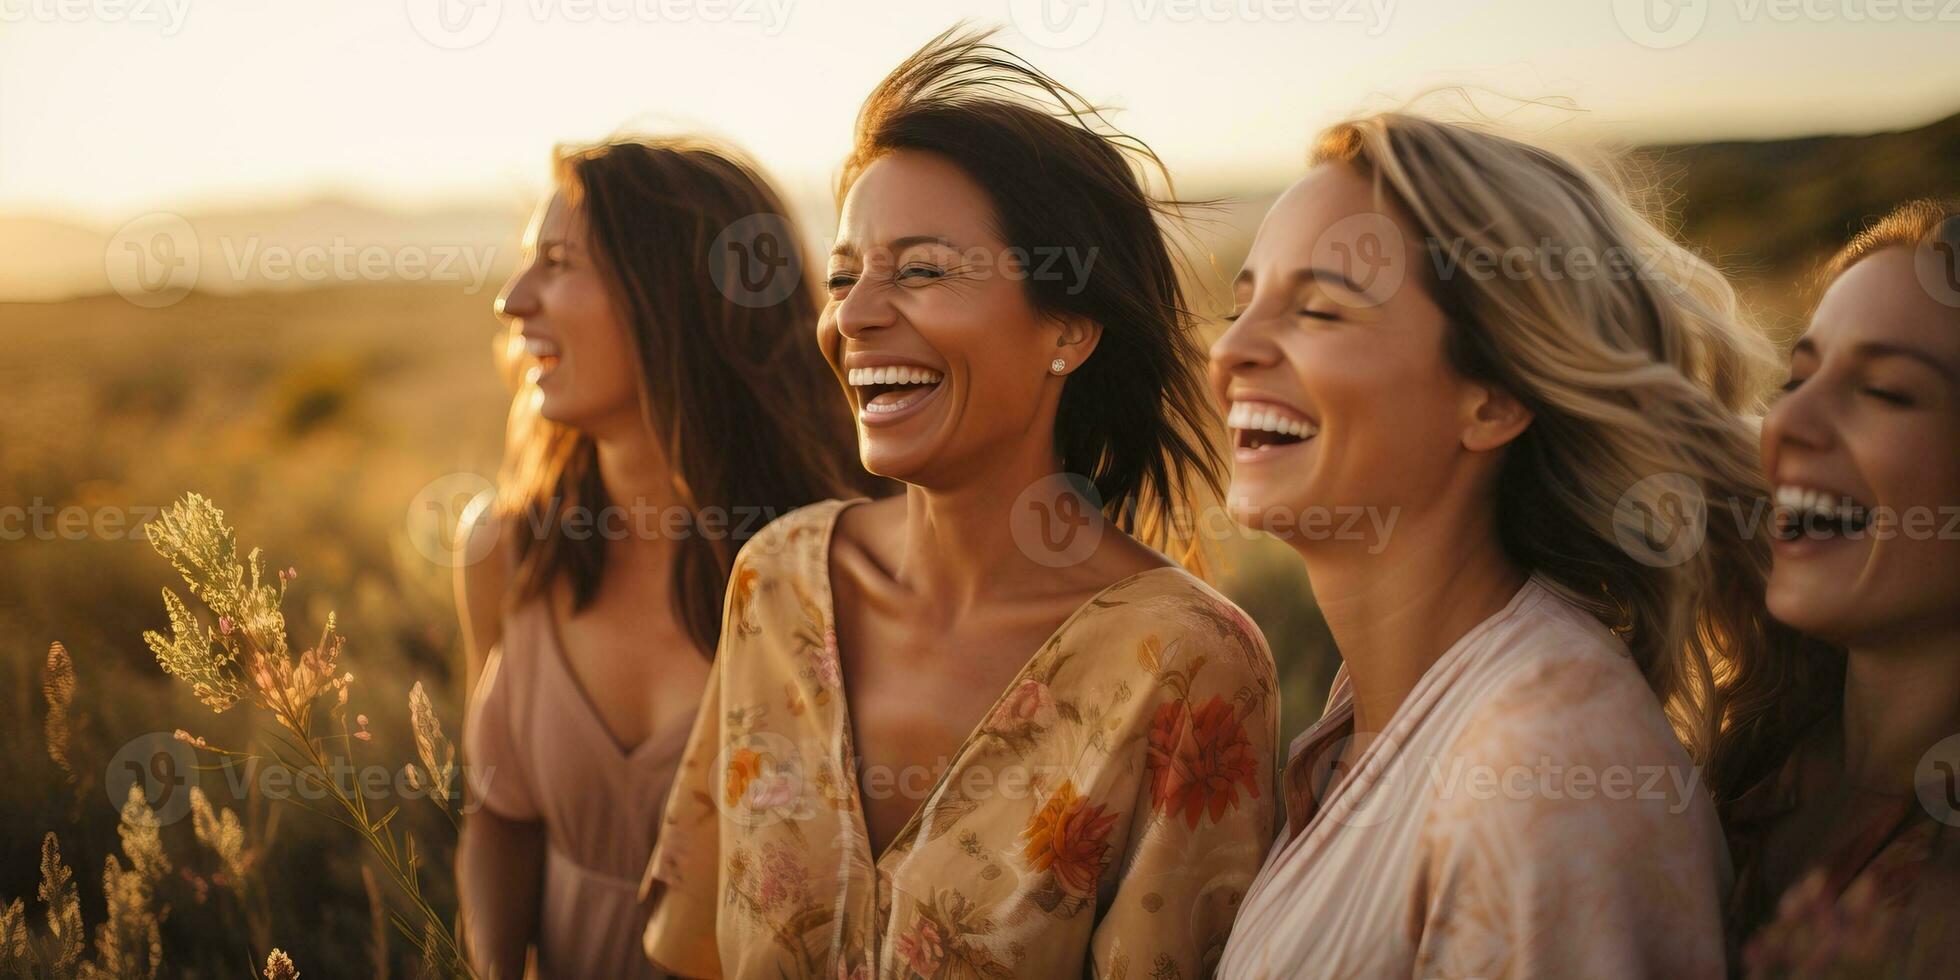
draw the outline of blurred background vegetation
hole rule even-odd
[[[410,539],[408,504],[428,484],[450,473],[495,474],[508,395],[491,366],[493,288],[470,294],[458,286],[367,283],[225,296],[197,293],[161,310],[140,309],[111,294],[48,304],[0,304],[0,505],[126,513],[120,533],[0,538],[0,669],[6,709],[0,729],[0,901],[35,895],[43,832],[53,829],[82,884],[83,918],[92,925],[105,915],[96,870],[117,847],[118,801],[105,793],[104,770],[119,747],[142,734],[183,727],[229,746],[247,742],[242,711],[216,717],[157,669],[139,635],[165,623],[158,591],[175,577],[141,537],[138,525],[187,490],[205,494],[222,506],[244,544],[265,548],[269,565],[300,569],[287,609],[296,637],[307,637],[334,608],[348,643],[345,663],[358,677],[355,708],[373,720],[377,761],[398,765],[414,756],[405,714],[409,685],[422,680],[451,732],[459,729],[460,652],[448,568],[423,556]],[[1792,338],[1810,299],[1808,277],[1817,260],[1867,220],[1907,197],[1960,192],[1960,115],[1907,133],[1641,148],[1636,157],[1662,184],[1670,224],[1735,275],[1748,301],[1779,341]],[[209,884],[187,820],[163,828],[164,844],[182,866],[164,888],[166,975],[237,975],[264,961],[268,943],[286,948],[306,975],[334,977],[412,972],[413,950],[376,926],[355,840],[329,821],[236,797],[221,777],[202,780],[215,804],[241,811],[265,898],[256,929],[243,902]],[[1264,629],[1281,664],[1287,736],[1315,718],[1337,659],[1293,553],[1271,542],[1229,544],[1219,581]],[[52,641],[73,652],[76,680],[71,779],[52,761],[43,739],[42,668]],[[1234,272],[1270,192],[1239,195],[1226,220],[1204,234],[1217,274]],[[431,854],[430,892],[449,902],[447,847]],[[1217,282],[1194,283],[1210,314],[1223,311]],[[430,821],[422,840],[446,840],[432,813],[404,818]]]

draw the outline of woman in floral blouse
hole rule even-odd
[[[730,584],[722,643],[645,880],[647,956],[677,975],[757,977],[1194,977],[1210,975],[1270,837],[1276,712],[1273,663],[1261,635],[1232,604],[1145,543],[1178,548],[1176,508],[1197,482],[1215,490],[1219,460],[1201,437],[1208,415],[1172,258],[1130,154],[1161,169],[1154,157],[1105,129],[1081,99],[984,39],[948,33],[898,67],[867,100],[841,188],[842,208],[818,338],[855,411],[865,468],[908,485],[901,497],[820,503],[778,520],[743,548]]]

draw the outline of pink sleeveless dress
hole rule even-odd
[[[652,850],[663,809],[693,718],[669,718],[645,741],[632,748],[621,747],[570,670],[548,603],[532,599],[507,615],[503,641],[492,651],[468,711],[465,738],[470,785],[480,805],[505,819],[543,823],[547,844],[537,950],[538,973],[545,978],[660,978],[640,947],[646,916],[635,895]]]

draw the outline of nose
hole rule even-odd
[[[1792,450],[1815,452],[1829,451],[1835,443],[1833,420],[1834,414],[1828,385],[1829,379],[1821,369],[1803,383],[1778,399],[1765,416],[1762,427],[1761,448],[1765,466],[1773,478],[1777,458],[1784,452]]]
[[[527,262],[516,271],[495,300],[494,309],[497,316],[504,319],[520,319],[537,315],[540,308],[540,299],[534,272],[537,264]]]
[[[892,324],[897,315],[886,285],[867,276],[859,279],[844,296],[837,308],[835,318],[838,331],[846,338],[857,339],[869,331]]]
[[[1215,382],[1222,382],[1236,373],[1273,366],[1279,362],[1279,349],[1259,327],[1259,322],[1249,307],[1236,321],[1228,323],[1226,330],[1214,341],[1209,350],[1209,370]]]

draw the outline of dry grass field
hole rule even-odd
[[[143,734],[188,728],[216,743],[245,744],[249,719],[238,710],[216,717],[158,669],[140,634],[165,625],[159,590],[177,578],[141,536],[139,525],[189,490],[219,504],[244,544],[263,548],[272,568],[298,568],[285,609],[296,636],[315,634],[331,608],[348,643],[342,663],[359,677],[355,707],[371,718],[377,755],[412,760],[406,692],[421,680],[452,734],[457,729],[458,642],[447,568],[423,555],[410,536],[408,506],[422,488],[448,473],[492,474],[498,461],[506,394],[490,365],[492,290],[374,283],[227,296],[196,294],[160,310],[143,310],[111,295],[47,304],[0,304],[0,505],[15,508],[0,529],[0,902],[25,897],[31,930],[46,929],[36,900],[45,831],[56,831],[91,935],[107,914],[99,871],[108,855],[128,852],[105,780],[122,747]],[[334,822],[235,794],[220,772],[200,777],[213,803],[241,815],[249,888],[224,878],[224,861],[196,838],[192,819],[165,824],[159,842],[172,867],[156,888],[166,975],[240,976],[279,945],[313,978],[413,972],[413,948],[375,919],[358,842]],[[1960,116],[1911,133],[1852,139],[1666,148],[1658,170],[1674,175],[1675,219],[1685,235],[1740,273],[1748,298],[1786,338],[1805,306],[1798,284],[1814,259],[1861,220],[1912,194],[1960,192]],[[1267,631],[1286,677],[1285,725],[1290,735],[1315,715],[1335,658],[1292,554],[1270,543],[1230,547],[1221,581]],[[75,667],[63,771],[47,748],[44,664],[54,641],[65,644]],[[425,875],[432,902],[449,904],[447,826],[431,810],[402,817],[429,845]],[[1244,250],[1243,227],[1213,244],[1217,267],[1229,275]]]

